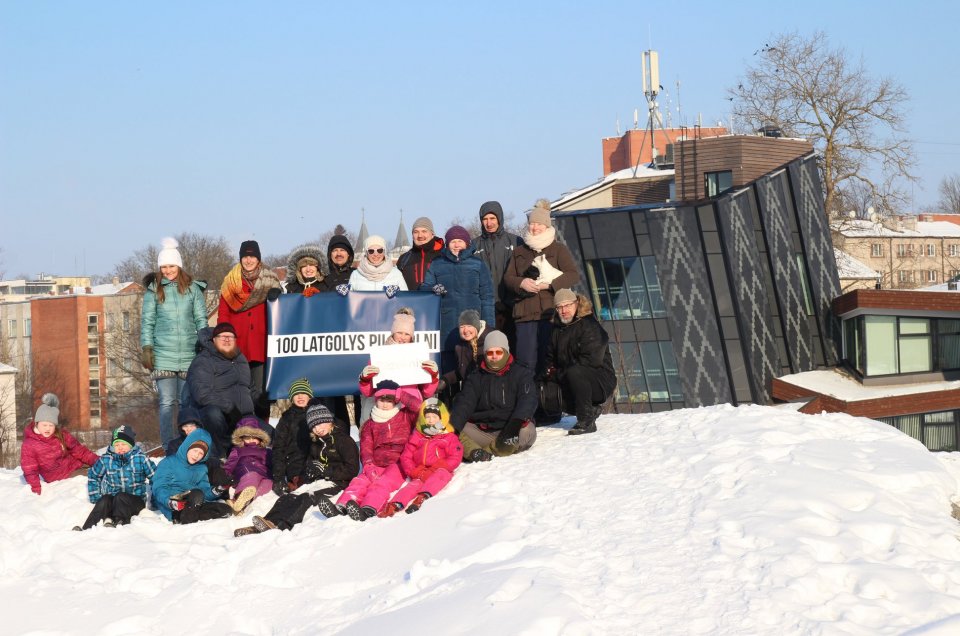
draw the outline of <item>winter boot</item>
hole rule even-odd
[[[256,496],[257,489],[253,486],[248,486],[242,490],[239,494],[237,494],[232,502],[229,502],[235,515],[240,515],[246,509]]]
[[[469,460],[472,462],[484,462],[492,460],[492,455],[488,452],[482,449],[478,448],[472,451],[469,456]]]
[[[327,497],[321,495],[316,498],[316,504],[319,510],[325,517],[330,518],[344,514],[344,511]]]
[[[106,518],[103,523],[103,527],[106,528],[115,528],[117,524],[116,524],[112,518]]]
[[[270,530],[277,529],[276,525],[263,517],[255,515],[251,519],[254,529],[259,533],[264,532]]]
[[[400,502],[388,502],[381,509],[377,514],[378,517],[383,518],[387,518],[392,517],[395,513],[400,511],[403,507]]]
[[[430,493],[426,492],[421,492],[413,499],[406,509],[406,513],[409,514],[413,513],[420,509],[424,502],[431,497]]]
[[[258,534],[259,532],[256,527],[252,526],[237,528],[234,532],[234,537],[240,537],[249,535],[254,534]]]
[[[82,527],[80,526],[74,526],[72,529],[72,531],[78,531],[76,532],[82,531]]]
[[[591,416],[582,419],[578,419],[577,423],[568,431],[568,435],[579,435],[597,432],[596,423],[596,418]]]
[[[368,506],[360,507],[356,501],[352,500],[346,504],[346,513],[353,520],[362,522],[365,521],[371,517],[376,516],[376,510]]]

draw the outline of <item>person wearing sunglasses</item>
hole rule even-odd
[[[350,276],[349,288],[353,291],[386,291],[390,296],[397,291],[407,291],[408,287],[400,270],[395,267],[386,248],[386,242],[384,238],[377,235],[370,235],[364,243],[363,252],[357,267]]]
[[[477,370],[469,374],[463,383],[461,390],[454,399],[449,421],[459,434],[465,460],[473,462],[490,460],[492,456],[503,457],[527,450],[534,444],[537,434],[533,419],[538,403],[536,388],[532,370],[515,362],[510,352],[507,336],[499,331],[492,331],[486,337],[484,344],[484,359]]]

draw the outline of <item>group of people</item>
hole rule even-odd
[[[47,482],[87,470],[92,513],[80,528],[126,523],[143,508],[149,479],[156,509],[181,524],[242,513],[252,500],[273,490],[279,497],[271,510],[237,535],[293,527],[313,505],[325,516],[347,515],[357,520],[417,510],[448,482],[461,461],[479,462],[528,450],[536,441],[536,425],[557,421],[560,409],[577,416],[571,435],[595,432],[602,405],[611,397],[616,383],[606,332],[593,314],[590,299],[571,290],[580,278],[570,250],[558,241],[547,201],[539,200],[529,214],[526,233],[520,238],[506,231],[502,206],[493,200],[480,206],[481,235],[474,238],[458,224],[436,237],[432,222],[424,217],[413,222],[413,246],[393,265],[382,236],[369,236],[354,267],[354,250],[344,235],[331,237],[324,260],[320,247],[307,245],[292,251],[283,282],[263,263],[257,241],[243,241],[238,261],[222,281],[217,326],[208,328],[203,283],[190,278],[174,240],[166,238],[157,257],[158,270],[145,278],[141,336],[143,366],[150,370],[158,389],[161,439],[168,456],[155,468],[135,444],[131,426],[119,426],[108,449],[100,458],[79,444],[48,415],[54,407],[46,395],[25,435],[22,466],[28,483],[39,494],[41,475]],[[306,377],[294,382],[289,390],[290,405],[273,429],[267,421],[269,406],[262,375],[266,356],[266,303],[283,293],[348,295],[352,291],[383,291],[389,298],[405,290],[429,291],[440,296],[441,365],[422,360],[428,383],[398,386],[370,364],[362,370],[357,387],[366,404],[359,417],[359,452],[351,434],[343,397],[316,396]],[[389,343],[412,342],[415,318],[405,307],[394,316]],[[559,395],[561,404],[546,409],[542,395]],[[332,485],[310,492],[301,486],[322,480]]]

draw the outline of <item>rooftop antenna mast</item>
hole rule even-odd
[[[651,143],[651,166],[656,167],[658,153],[654,136],[655,127],[665,132],[663,121],[657,101],[661,88],[659,77],[659,70],[658,53],[653,50],[643,51],[642,58],[642,73],[643,93],[647,102],[648,112],[646,130]],[[634,177],[638,171],[642,155],[643,143],[639,153],[637,163],[634,169]]]

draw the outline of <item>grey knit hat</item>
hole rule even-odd
[[[35,413],[34,422],[48,422],[58,426],[59,412],[59,399],[54,393],[45,393],[41,400],[41,404]]]
[[[426,229],[435,234],[434,226],[432,221],[427,217],[418,217],[414,222],[411,229],[414,230],[418,228],[422,228]]]
[[[484,351],[488,351],[491,349],[502,348],[505,354],[509,354],[509,343],[505,334],[500,331],[496,330],[489,333],[486,337],[484,343]]]
[[[474,327],[479,332],[481,329],[481,318],[479,312],[473,309],[467,309],[460,313],[458,326],[469,325]]]
[[[555,306],[577,301],[577,294],[568,288],[558,290],[554,297]]]
[[[538,199],[533,208],[528,215],[528,223],[536,223],[550,227],[552,226],[552,222],[550,214],[550,202],[546,199]]]

